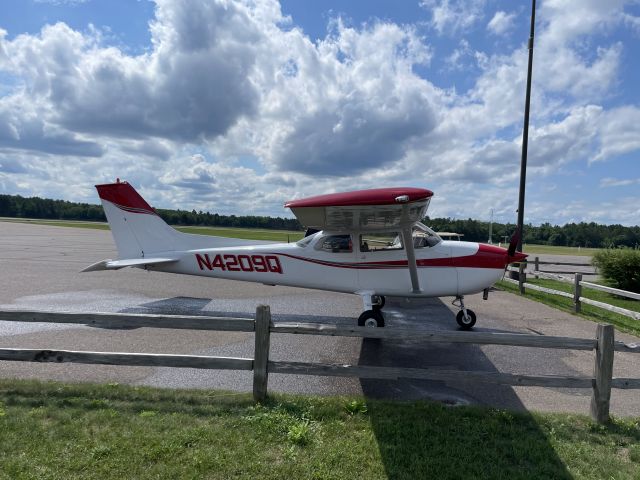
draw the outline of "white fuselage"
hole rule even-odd
[[[364,251],[356,245],[349,245],[350,251],[328,251],[322,247],[328,233],[320,232],[304,244],[274,244],[198,249],[169,253],[180,260],[176,262],[162,265],[149,265],[148,269],[175,273],[307,288],[349,293],[371,292],[378,295],[431,297],[446,296],[459,296],[479,292],[489,287],[503,276],[505,250],[492,247],[490,251],[483,251],[484,245],[472,242],[442,241],[433,246],[415,249],[421,291],[413,292],[407,265],[406,252],[402,249]]]

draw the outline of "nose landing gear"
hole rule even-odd
[[[385,296],[377,295],[370,293],[365,293],[360,295],[362,296],[365,311],[358,317],[358,326],[375,327],[381,328],[385,326],[384,318],[381,311],[385,304]]]
[[[476,322],[476,314],[471,310],[466,308],[462,296],[458,296],[451,304],[461,309],[456,316],[456,320],[458,324],[462,330],[471,330]]]

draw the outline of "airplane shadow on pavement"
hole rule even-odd
[[[532,474],[547,478],[571,478],[564,465],[551,446],[547,437],[526,409],[511,387],[466,381],[448,382],[409,379],[389,380],[360,379],[361,389],[366,398],[384,401],[368,402],[368,411],[380,454],[389,478],[529,478]],[[363,365],[497,372],[497,368],[478,345],[430,343],[409,339],[398,340],[362,339],[358,364]],[[384,311],[388,327],[414,328],[435,331],[458,331],[454,313],[439,299],[409,300],[388,298]],[[121,312],[243,317],[252,316],[248,311],[221,311],[207,298],[175,297],[146,303]],[[332,323],[353,325],[355,318],[273,313],[274,321]],[[478,405],[482,407],[457,408],[457,406]],[[492,406],[500,409],[485,409],[481,406]],[[397,400],[401,403],[390,403],[383,400]],[[475,329],[488,331],[480,325]],[[327,376],[323,381],[332,382]]]
[[[255,314],[255,310],[247,311],[241,311],[234,308],[235,304],[230,305],[231,308],[223,310],[218,304],[211,305],[213,299],[205,298],[184,297],[180,296],[158,300],[142,304],[138,306],[119,310],[119,313],[139,313],[173,315],[212,316],[216,317],[237,318],[254,318]],[[318,315],[301,315],[286,313],[279,313],[272,311],[271,313],[273,321],[290,322],[311,323],[316,322],[325,323],[329,322],[337,324],[354,325],[354,319],[350,317],[330,317]]]
[[[486,356],[479,345],[469,344],[435,343],[409,339],[390,340],[384,339],[363,339],[358,365],[363,365],[469,371],[497,372],[496,367]],[[448,382],[412,379],[384,380],[361,379],[362,390],[367,397],[407,400],[430,399],[449,405],[465,405],[470,404],[491,405],[514,410],[525,410],[524,406],[510,386],[483,384],[476,382],[466,382],[462,376],[459,382]],[[459,331],[454,314],[439,298],[407,300],[401,299],[388,299],[384,311],[389,327],[398,327],[432,331]],[[479,324],[476,329],[481,329]]]
[[[360,379],[363,392],[367,398],[379,400],[394,399],[403,403],[369,402],[368,411],[382,460],[389,478],[529,478],[532,473],[526,465],[535,465],[535,472],[546,478],[572,478],[531,415],[512,411],[525,411],[524,406],[511,387],[473,382],[449,382],[408,379],[388,380]],[[498,371],[478,345],[466,344],[430,343],[412,340],[363,339],[359,365],[366,365],[492,372]],[[385,311],[389,324],[433,331],[459,330],[453,312],[439,299],[424,299],[414,300],[388,299]],[[505,410],[474,408],[455,408],[462,405],[496,406]],[[435,401],[415,404],[419,400]]]

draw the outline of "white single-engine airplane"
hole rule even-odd
[[[456,318],[461,329],[470,330],[476,322],[476,315],[463,304],[464,295],[485,291],[501,278],[508,263],[522,261],[527,255],[515,252],[516,234],[512,239],[508,249],[473,242],[445,241],[419,221],[424,217],[433,193],[427,189],[409,188],[385,188],[324,195],[291,201],[285,204],[308,229],[306,237],[296,243],[278,244],[181,233],[166,224],[129,183],[118,182],[96,186],[117,247],[119,259],[100,261],[82,271],[108,270],[132,267],[175,273],[316,289],[356,294],[361,296],[365,308],[357,321],[360,326],[383,327],[385,296],[414,297],[455,296],[454,304],[460,309]]]

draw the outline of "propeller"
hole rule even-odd
[[[516,252],[516,249],[520,239],[520,231],[517,227],[511,238],[507,252],[507,261],[503,273],[503,280],[505,276],[510,262],[510,261],[514,256]]]
[[[516,248],[520,240],[520,232],[519,228],[517,228],[511,237],[508,249],[508,256],[512,258],[515,254]]]

